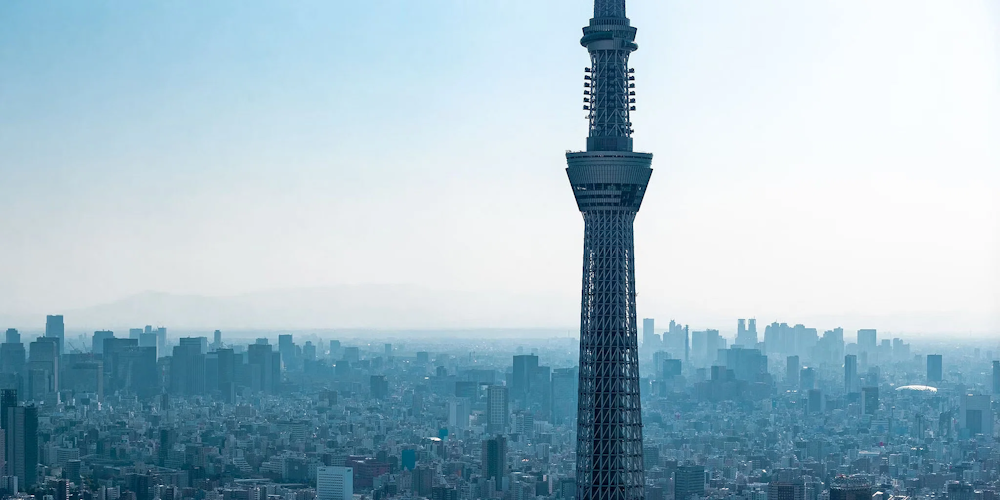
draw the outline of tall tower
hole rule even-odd
[[[586,152],[567,153],[567,173],[585,224],[582,289],[576,479],[578,500],[638,500],[644,498],[644,474],[636,324],[633,224],[651,174],[651,154],[633,152],[630,112],[634,110],[634,70],[628,67],[629,54],[638,48],[634,42],[636,31],[626,16],[624,0],[595,0],[594,16],[583,30],[582,44],[590,52],[591,66],[584,71],[584,110],[589,111],[589,133]]]

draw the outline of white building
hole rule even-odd
[[[329,466],[322,466],[317,468],[317,500],[352,500],[353,496],[353,469],[349,467]]]

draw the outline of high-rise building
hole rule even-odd
[[[197,395],[204,394],[206,390],[206,358],[201,352],[201,343],[200,338],[188,338],[180,338],[180,345],[174,346],[170,367],[170,389],[173,394],[184,395]],[[148,334],[143,334],[140,340]],[[155,350],[155,345],[150,348]]]
[[[48,315],[46,318],[45,337],[59,339],[57,340],[59,351],[57,352],[61,353],[65,352],[63,346],[65,331],[64,319],[62,315]]]
[[[383,375],[372,375],[370,378],[370,394],[373,399],[383,399],[387,397],[389,391],[387,378]]]
[[[484,477],[488,480],[492,479],[499,486],[506,475],[507,471],[507,442],[505,436],[496,436],[482,441],[482,464]]]
[[[511,395],[515,400],[520,401],[524,400],[527,396],[531,388],[531,383],[535,373],[538,369],[539,365],[537,355],[514,355],[513,360],[512,383],[510,389]]]
[[[103,331],[95,331],[92,337],[92,352],[95,354],[103,354],[104,344],[104,340],[110,338],[114,338],[114,332],[105,330]]]
[[[817,389],[809,389],[807,392],[807,411],[814,414],[824,412],[824,401],[821,390]]]
[[[8,429],[8,409],[18,406],[18,392],[14,389],[4,389],[0,391],[0,429]]]
[[[958,419],[959,429],[968,433],[969,437],[975,437],[978,433],[983,435],[992,440],[993,430],[993,413],[991,405],[991,399],[989,395],[969,394],[963,394],[960,400],[959,418]]]
[[[29,399],[40,400],[50,394],[59,393],[59,376],[60,338],[53,336],[40,337],[30,344],[27,370],[29,371],[28,386]]]
[[[879,393],[878,386],[862,387],[862,396],[861,400],[862,406],[862,414],[871,415],[875,415],[879,408]]]
[[[646,353],[651,353],[661,349],[662,345],[660,338],[655,332],[655,322],[653,318],[644,318],[643,322],[642,345]]]
[[[815,388],[815,369],[811,367],[804,367],[800,372],[800,390],[807,391],[811,389]]]
[[[927,367],[926,374],[927,383],[940,382],[943,380],[943,362],[942,355],[938,354],[930,354],[926,356],[926,363]]]
[[[858,377],[857,355],[849,354],[844,357],[844,382],[845,392],[850,393],[854,393],[858,392],[860,380]]]
[[[577,395],[578,373],[576,368],[562,368],[553,370],[552,375],[552,415],[553,423],[559,424],[569,422],[576,417],[577,403]]]
[[[316,472],[317,483],[316,496],[317,500],[353,500],[353,468],[349,467],[333,466],[319,466]]]
[[[864,352],[869,352],[871,353],[876,351],[877,343],[877,330],[873,329],[859,329],[857,332],[857,343],[859,351]]]
[[[675,500],[689,500],[692,495],[700,497],[704,496],[705,490],[705,471],[704,466],[698,465],[680,465],[675,469],[674,494]]]
[[[0,373],[13,375],[16,380],[24,376],[26,368],[26,354],[24,344],[19,342],[15,343],[6,342],[0,345]]]
[[[625,0],[595,0],[593,17],[583,31],[582,45],[588,49],[591,61],[584,78],[584,110],[589,112],[589,131],[585,152],[567,152],[567,174],[584,221],[584,247],[579,360],[579,389],[576,468],[577,500],[643,498],[645,475],[642,459],[642,428],[637,343],[633,225],[651,175],[652,154],[633,152],[631,112],[635,109],[634,70],[628,66],[629,54],[639,47],[634,43],[636,32],[626,15]]]
[[[7,408],[7,426],[5,430],[5,445],[6,449],[7,473],[18,477],[18,487],[23,491],[34,486],[37,479],[38,451],[38,417],[37,408],[33,406],[15,406]]]
[[[786,384],[792,387],[799,387],[799,377],[800,371],[799,356],[794,355],[786,357],[786,373],[785,380]]]
[[[449,401],[449,410],[448,425],[457,429],[461,430],[468,429],[469,421],[471,414],[471,405],[469,399],[460,397],[456,397]]]
[[[994,395],[1000,394],[1000,361],[992,361],[992,391]]]
[[[509,416],[509,401],[508,388],[504,386],[492,385],[487,390],[487,409],[486,413],[487,427],[487,432],[491,434],[501,434],[506,432]]]
[[[218,349],[222,347],[222,334],[221,330],[215,330],[213,333],[213,345],[211,346],[215,349]]]
[[[748,320],[742,319],[738,319],[738,325],[737,336],[734,344],[750,348],[756,347],[758,341],[756,327],[755,319],[749,319],[749,329],[746,325]]]
[[[21,338],[20,334],[17,329],[10,328],[5,331],[5,338],[4,343],[21,343]]]
[[[254,344],[248,346],[247,357],[247,361],[250,372],[250,389],[255,392],[259,391],[263,392],[272,393],[276,390],[273,361],[274,361],[274,354],[281,354],[272,352],[272,346],[268,344]]]

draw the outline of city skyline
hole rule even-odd
[[[625,0],[442,0],[135,2],[9,1],[0,8],[0,500],[1000,500],[1000,130],[1000,1],[761,0],[736,2]]]
[[[224,4],[194,12],[159,4],[106,11],[14,4],[1,5],[0,64],[9,76],[0,92],[0,192],[13,216],[0,218],[0,234],[12,235],[0,249],[0,316],[21,318],[74,311],[152,290],[175,295],[232,296],[260,291],[372,283],[409,283],[433,290],[510,294],[546,304],[552,313],[522,327],[573,326],[579,228],[552,144],[582,150],[578,95],[567,95],[563,82],[576,82],[587,61],[570,42],[587,7],[565,0],[544,5],[430,2],[380,18],[391,2],[347,6]],[[862,328],[867,326],[918,333],[992,333],[998,329],[997,162],[997,62],[996,4],[988,2],[934,4],[841,2],[796,4],[765,2],[729,9],[638,1],[630,9],[664,29],[644,34],[638,60],[638,150],[656,150],[664,168],[637,224],[638,313],[717,328],[743,316]],[[367,77],[356,98],[339,74],[346,69]],[[352,15],[358,22],[339,31],[327,30],[332,15]],[[421,40],[411,59],[399,50],[398,37]],[[495,314],[484,314],[461,325],[486,327]],[[52,30],[71,16],[81,16],[74,30]],[[393,148],[375,148],[376,130]],[[352,40],[364,41],[361,53],[346,50]],[[502,105],[512,92],[522,100],[519,106]],[[325,320],[296,326],[339,327]]]

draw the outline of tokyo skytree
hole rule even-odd
[[[589,129],[586,152],[567,152],[567,174],[585,224],[580,339],[576,482],[578,500],[635,500],[644,498],[643,446],[637,351],[633,225],[651,175],[651,154],[633,152],[631,112],[635,110],[634,70],[628,67],[629,54],[638,48],[634,42],[636,31],[626,16],[625,0],[595,0],[594,16],[583,30],[581,43],[589,52],[592,64],[585,69],[583,109],[588,111]]]

